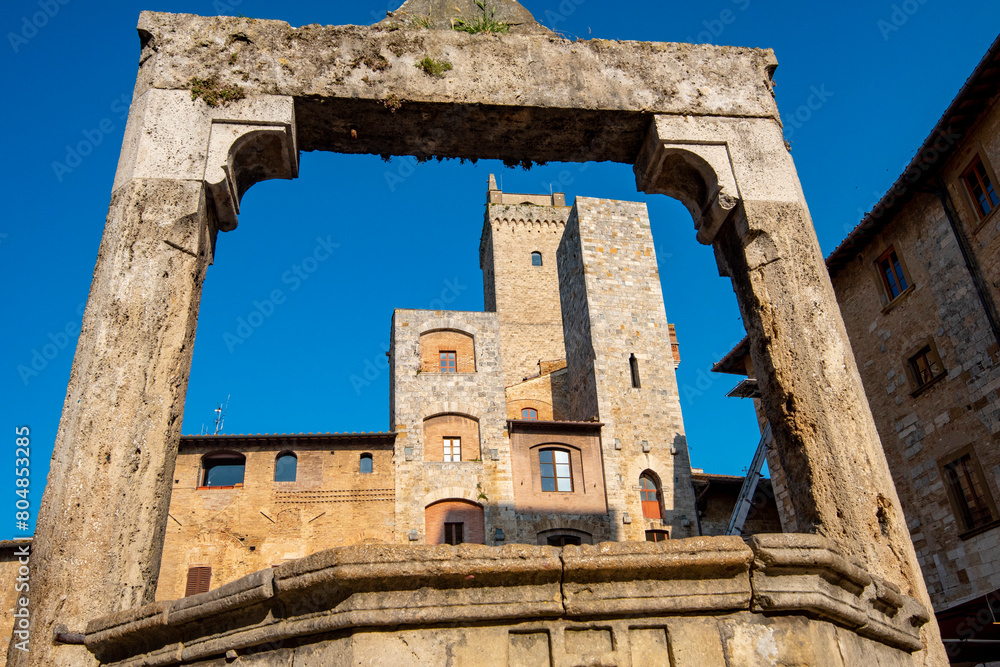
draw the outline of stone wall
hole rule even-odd
[[[390,361],[393,404],[392,429],[398,433],[395,446],[396,488],[396,519],[401,539],[424,543],[425,508],[440,500],[466,500],[484,507],[486,543],[490,544],[496,528],[512,534],[514,523],[509,441],[506,435],[506,406],[503,386],[498,317],[496,313],[405,310],[395,310],[391,338]],[[462,332],[472,337],[475,357],[475,372],[447,374],[420,372],[422,333],[439,330]],[[430,428],[434,443],[426,441],[425,420],[440,415],[459,415],[478,422],[479,451],[466,451],[464,437],[461,463],[433,460],[442,446],[437,441],[444,433]]]
[[[846,560],[827,539],[808,535],[760,535],[745,541],[734,537],[697,538],[664,542],[555,547],[516,545],[494,548],[474,545],[410,547],[372,546],[335,549],[250,575],[222,589],[173,602],[163,602],[93,620],[87,627],[86,646],[105,665],[169,664],[214,666],[233,663],[267,667],[374,664],[530,667],[588,665],[711,667],[766,665],[809,665],[815,667],[852,667],[877,664],[905,667],[923,664],[918,629],[929,617],[916,601]]]
[[[393,444],[392,434],[370,435],[361,434],[344,436],[189,437],[182,440],[175,470],[165,542],[156,599],[172,599],[184,596],[189,567],[212,567],[211,590],[220,587],[250,573],[335,546],[374,542],[391,543],[395,538]],[[221,451],[239,452],[247,457],[243,485],[236,488],[203,488],[202,456]],[[297,473],[295,482],[274,482],[275,457],[286,450],[297,454]],[[372,454],[374,472],[365,475],[359,472],[360,454]]]
[[[568,368],[572,380],[570,403],[574,419],[603,421],[602,444],[609,505],[617,539],[644,539],[644,531],[669,527],[672,537],[696,535],[695,504],[675,370],[673,347],[665,311],[646,204],[578,197],[559,251],[559,268]],[[648,469],[661,481],[665,515],[661,522],[643,521],[638,488],[640,475]],[[630,361],[633,356],[637,360],[640,387],[634,387]]]

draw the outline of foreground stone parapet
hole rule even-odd
[[[920,651],[919,627],[929,620],[919,604],[845,559],[830,541],[816,535],[758,535],[747,544],[735,537],[706,537],[656,543],[608,543],[562,548],[522,545],[416,546],[374,545],[334,549],[250,575],[213,591],[172,602],[160,602],[92,621],[87,627],[86,646],[102,663],[119,667],[227,664],[281,665],[426,664],[537,665],[589,664],[706,666],[799,664],[843,666],[847,655],[867,656],[863,664],[914,665],[911,652]]]

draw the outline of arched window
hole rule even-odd
[[[365,453],[360,456],[360,473],[365,474],[369,474],[373,473],[373,456],[369,453]]]
[[[297,458],[295,454],[291,452],[283,452],[276,457],[274,479],[277,482],[293,482],[296,480],[297,468]]]
[[[521,410],[522,414],[522,420],[538,420],[538,413],[536,409],[532,408],[525,408]]]
[[[543,492],[572,492],[573,488],[570,458],[570,451],[563,449],[543,449],[539,451],[540,473]]]
[[[532,266],[539,267],[543,265],[541,253],[536,251],[531,253]]]
[[[659,503],[660,491],[656,481],[650,473],[643,473],[640,477],[640,495],[643,514],[644,518],[649,519],[661,519],[660,502]]]
[[[232,488],[238,485],[242,486],[244,480],[245,462],[245,456],[236,452],[220,452],[204,456],[202,460],[203,473],[202,478],[202,487],[224,488]]]

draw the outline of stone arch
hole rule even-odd
[[[445,317],[443,318],[436,318],[428,321],[416,331],[419,336],[438,330],[451,330],[464,333],[474,338],[479,335],[479,330],[466,322],[453,317]]]
[[[728,147],[725,143],[685,144],[673,144],[656,142],[652,148],[648,143],[635,167],[643,192],[664,194],[680,201],[691,214],[698,232],[697,237],[700,243],[710,244],[741,198],[734,173]]]
[[[479,492],[476,490],[462,487],[452,486],[437,489],[424,495],[420,502],[421,506],[426,507],[439,501],[451,499],[465,500],[476,504],[480,504]]]
[[[649,521],[663,521],[666,516],[664,503],[662,478],[655,470],[648,468],[642,471],[636,479],[639,486],[641,516],[644,522]],[[647,517],[647,510],[645,503],[642,499],[644,489],[642,481],[644,479],[650,480],[655,488],[656,496],[656,513],[660,516],[656,517]]]
[[[429,405],[422,414],[422,420],[445,414],[457,414],[467,416],[477,421],[481,421],[483,413],[472,404],[464,401],[453,401],[441,402]]]

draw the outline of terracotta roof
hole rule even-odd
[[[334,438],[339,439],[376,438],[386,438],[395,436],[396,432],[356,432],[328,433],[296,433],[274,434],[225,434],[185,435],[181,436],[181,441],[212,440],[243,440],[252,439],[256,440],[285,439],[323,439]]]
[[[712,367],[713,372],[733,374],[736,375],[747,375],[746,365],[744,360],[749,353],[749,341],[748,337],[744,337],[726,356]]]
[[[896,212],[937,172],[954,150],[965,131],[976,122],[1000,87],[1000,36],[998,36],[902,174],[874,208],[848,235],[826,260],[831,277],[855,256],[857,251],[882,230]]]

